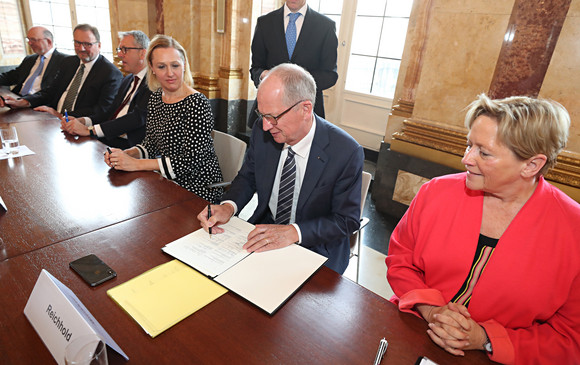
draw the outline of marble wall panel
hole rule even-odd
[[[117,35],[118,31],[141,30],[151,37],[155,34],[150,34],[149,28],[148,9],[148,0],[116,0],[110,2],[110,12],[113,37],[113,44],[116,48],[118,42]]]
[[[474,100],[477,94],[488,91],[509,19],[509,14],[468,13],[452,12],[437,7],[433,14],[420,81],[417,88],[415,105],[413,113],[413,118],[435,121],[458,126],[463,126],[464,109],[470,102]]]
[[[570,133],[566,149],[571,151],[580,152],[580,100],[578,97],[578,90],[580,86],[580,44],[578,41],[580,38],[580,1],[572,1],[568,15],[565,21],[540,91],[539,96],[555,100],[559,102],[567,109],[570,114],[572,124],[570,129]]]
[[[468,1],[462,0],[437,0],[435,5],[439,12],[474,14],[510,14],[515,0],[472,0]]]

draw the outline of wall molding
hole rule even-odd
[[[229,68],[221,67],[219,71],[219,77],[223,79],[243,79],[244,76],[241,68],[233,68],[235,69]]]
[[[219,78],[217,77],[209,76],[193,75],[194,83],[194,87],[204,94],[209,99],[218,99],[220,96],[220,87],[218,86]]]
[[[465,150],[467,134],[465,129],[453,128],[422,120],[409,120],[403,121],[403,128],[401,132],[397,132],[392,135],[393,139],[397,141],[401,141],[410,143],[462,157]],[[580,188],[580,154],[571,151],[563,150],[558,157],[556,166],[546,174],[546,179],[577,188]]]

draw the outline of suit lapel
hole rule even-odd
[[[75,103],[76,106],[82,98],[86,92],[88,86],[92,84],[93,84],[93,80],[101,74],[100,70],[99,70],[102,59],[105,56],[99,55],[97,59],[93,65],[81,87],[78,93],[77,99]],[[97,102],[95,99],[95,103]]]
[[[288,55],[284,23],[285,22],[284,15],[284,5],[282,8],[278,9],[276,14],[274,18],[273,17],[274,23],[272,29],[276,29],[275,30],[274,36],[281,40],[281,46],[277,49],[280,53],[279,58],[285,60],[286,62],[290,61]]]
[[[134,107],[134,105],[137,101],[139,94],[142,92],[143,88],[148,87],[147,84],[147,80],[146,75],[140,82],[140,83],[131,100],[129,109],[132,110]],[[126,94],[127,90],[125,93]]]
[[[130,74],[124,78],[118,92],[114,101],[113,109],[115,110],[119,108],[126,96],[132,84],[134,79],[134,75]]]
[[[317,184],[325,169],[328,160],[328,156],[325,149],[329,142],[328,132],[323,123],[319,122],[319,117],[315,116],[316,125],[316,129],[311,148],[305,173],[300,192],[297,208],[297,212],[302,211],[303,208]]]
[[[272,192],[272,188],[274,183],[275,176],[276,174],[281,152],[284,146],[275,142],[272,138],[269,132],[265,132],[264,136],[266,140],[265,157],[264,162],[263,173],[265,188],[268,190],[266,196],[269,198]]]

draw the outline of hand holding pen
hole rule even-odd
[[[211,217],[211,204],[208,204],[207,209],[208,212],[207,217],[208,221]],[[209,227],[208,230],[210,237],[211,239],[212,231],[212,227]]]

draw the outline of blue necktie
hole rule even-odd
[[[276,215],[275,224],[289,224],[291,216],[293,197],[295,184],[296,174],[295,152],[288,146],[288,154],[283,166],[282,172],[280,178],[280,182]]]
[[[24,96],[29,94],[36,79],[41,73],[43,69],[45,57],[43,54],[41,57],[40,55],[40,62],[38,66],[34,72],[29,78],[21,90],[21,95]]]
[[[286,40],[289,59],[291,59],[296,44],[297,32],[295,22],[297,18],[302,14],[299,13],[289,13],[289,20],[286,31]]]

